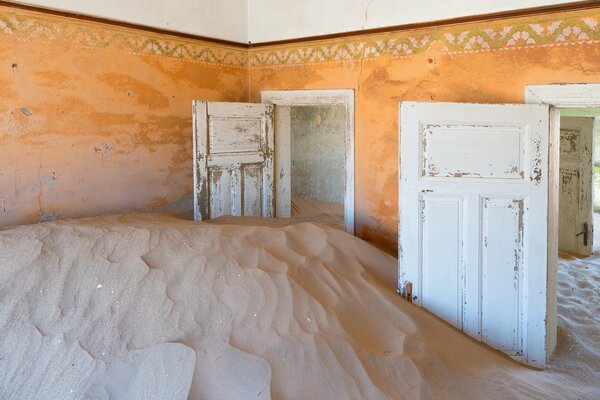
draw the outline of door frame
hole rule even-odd
[[[560,108],[585,108],[600,107],[600,84],[596,83],[585,84],[564,84],[530,85],[525,86],[525,104],[545,104],[550,106],[549,137],[548,224],[548,250],[546,322],[546,337],[547,359],[551,356],[556,347],[557,341],[557,276],[558,254],[558,224],[559,220],[558,209],[559,194],[560,188],[559,182],[560,154]]]
[[[355,202],[354,179],[354,138],[355,134],[354,125],[354,99],[355,95],[353,89],[344,89],[340,90],[291,90],[261,91],[261,102],[278,106],[303,106],[336,105],[344,106],[346,119],[345,124],[345,188],[344,209],[345,231],[354,235],[355,231]],[[287,122],[279,115],[276,106],[275,129],[275,193],[275,216],[279,217],[286,214],[285,205],[291,195],[282,191],[283,176],[290,176],[291,171],[280,165],[288,165],[281,162],[286,157],[285,153],[289,149],[290,141],[289,118]]]

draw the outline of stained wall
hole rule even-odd
[[[524,18],[466,24],[427,29],[351,37],[342,39],[281,45],[251,49],[249,57],[250,69],[250,101],[260,101],[261,90],[308,89],[355,89],[355,196],[356,232],[358,236],[381,243],[392,251],[396,249],[398,221],[398,103],[404,100],[425,101],[505,103],[523,103],[525,85],[534,84],[600,82],[600,8],[577,12],[532,16]]]
[[[191,99],[260,102],[260,90],[309,89],[355,89],[355,199],[357,235],[395,249],[397,237],[398,193],[398,103],[403,100],[474,102],[523,102],[525,84],[600,82],[600,8],[581,11],[345,38],[341,39],[253,48],[251,51],[4,7],[0,9],[0,226],[158,206],[192,193],[191,138]]]
[[[163,205],[192,193],[192,99],[246,101],[248,93],[245,50],[129,29],[4,7],[0,7],[0,226],[31,223],[62,218],[87,216]]]
[[[345,106],[327,105],[318,106],[299,106],[290,108],[291,164],[291,175],[292,197],[343,204],[345,193]]]

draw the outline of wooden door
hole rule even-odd
[[[560,182],[559,205],[559,250],[588,256],[592,253],[593,215],[593,202],[592,198],[593,188],[593,163],[592,159],[593,137],[593,118],[585,117],[561,117],[560,124]]]
[[[272,217],[274,208],[273,165],[273,106],[263,104],[229,103],[194,101],[193,106],[194,179],[195,191],[195,220],[205,220],[223,215]]]
[[[422,306],[465,333],[527,364],[543,367],[546,359],[547,241],[549,108],[544,105],[499,105],[402,102],[400,113],[400,176],[399,291],[417,305]]]

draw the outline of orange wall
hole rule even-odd
[[[355,89],[355,187],[357,236],[379,242],[395,252],[397,239],[398,215],[398,103],[403,100],[460,102],[523,103],[525,85],[564,82],[600,82],[600,8],[576,13],[528,17],[524,19],[471,24],[440,28],[271,47],[250,50],[250,101],[260,101],[261,90],[306,89]]]
[[[78,217],[161,205],[192,193],[192,136],[191,99],[242,101],[247,99],[247,55],[245,49],[232,49],[211,44],[83,21],[0,7],[0,225],[22,224],[58,218]]]
[[[354,88],[356,95],[355,145],[356,149],[356,211],[357,235],[395,249],[397,237],[398,191],[398,102],[403,100],[477,102],[523,102],[524,85],[563,82],[600,82],[600,8],[575,12],[355,37],[245,50],[15,9],[0,6],[0,225],[21,224],[56,218],[75,217],[161,205],[192,193],[191,99],[231,101],[260,101],[260,90]]]

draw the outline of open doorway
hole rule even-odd
[[[600,343],[597,338],[600,333],[600,320],[597,314],[597,306],[600,299],[600,121],[600,108],[560,108],[560,145],[558,253],[557,284],[558,343],[555,354],[553,368],[571,371],[580,377],[600,361]]]
[[[262,91],[262,103],[275,106],[275,216],[282,218],[292,217],[299,220],[315,220],[354,234],[354,90],[294,90],[290,91]]]
[[[595,339],[600,331],[600,321],[597,317],[597,305],[600,300],[600,265],[598,257],[583,257],[559,251],[560,221],[560,198],[563,191],[561,187],[561,170],[567,165],[560,159],[566,149],[573,149],[573,143],[563,147],[561,129],[571,129],[561,122],[561,117],[596,117],[595,109],[600,108],[600,84],[552,84],[550,85],[530,85],[525,87],[525,102],[531,104],[542,104],[550,106],[549,155],[548,225],[546,282],[547,286],[546,305],[546,340],[548,358],[556,348],[557,359],[562,360],[560,368],[585,371],[586,366],[597,364],[600,359],[600,344]],[[589,182],[584,186],[589,193],[586,200],[579,203],[590,210],[581,214],[588,217],[591,225],[588,229],[588,246],[594,242],[593,227],[593,160],[594,155],[593,132],[587,142],[589,159],[583,171],[589,171]],[[566,220],[563,215],[562,229],[580,230],[574,234],[583,241],[583,228],[579,219]],[[586,355],[586,360],[580,360],[582,355]]]
[[[600,224],[600,152],[597,148],[600,144],[599,126],[600,108],[562,108],[560,112],[560,183],[559,206],[559,238],[558,245],[559,251],[580,256],[589,256],[600,252],[600,236],[598,232]]]
[[[458,329],[522,362],[543,368],[557,345],[557,298],[560,312],[559,348],[561,364],[552,367],[581,370],[595,365],[599,351],[577,367],[577,358],[587,349],[600,348],[594,338],[598,337],[597,307],[600,279],[598,266],[565,264],[562,256],[557,286],[560,180],[572,185],[562,190],[571,194],[577,207],[586,206],[589,212],[579,213],[579,207],[562,223],[563,230],[571,229],[574,237],[583,240],[580,223],[589,218],[588,228],[592,226],[592,127],[561,126],[560,109],[600,105],[600,85],[553,85],[526,88],[526,104],[483,104],[402,102],[399,109],[400,163],[399,292],[413,303],[426,308]],[[560,155],[569,156],[574,165],[560,164]],[[587,181],[587,201],[579,188]],[[578,153],[578,149],[588,151],[586,158]],[[581,137],[585,129],[590,140]],[[576,345],[580,351],[569,353]]]
[[[548,358],[555,352],[550,362],[550,368],[584,376],[600,364],[600,343],[597,339],[600,333],[600,321],[596,307],[600,301],[600,257],[592,252],[600,235],[594,235],[594,224],[597,231],[600,226],[594,223],[593,201],[600,199],[593,194],[598,173],[594,173],[596,161],[600,152],[595,149],[595,143],[599,140],[597,119],[600,106],[600,84],[554,84],[525,86],[525,103],[550,105],[549,197],[548,218],[547,313],[546,317]],[[573,252],[564,252],[570,241],[560,240],[565,233],[569,234],[572,243],[585,249]],[[565,211],[570,202],[575,208]],[[587,246],[583,244],[587,232]],[[584,222],[591,224],[585,230]],[[570,218],[565,212],[572,212]]]
[[[295,222],[306,221],[325,223],[354,235],[354,90],[302,90],[262,92],[262,103],[209,102],[199,100],[193,102],[194,206],[194,220],[206,220],[229,216],[295,218]]]
[[[344,145],[345,127],[345,108],[340,105],[314,105],[310,106],[290,106],[291,193],[291,217],[299,219],[315,219],[344,231],[345,169],[345,149]]]

